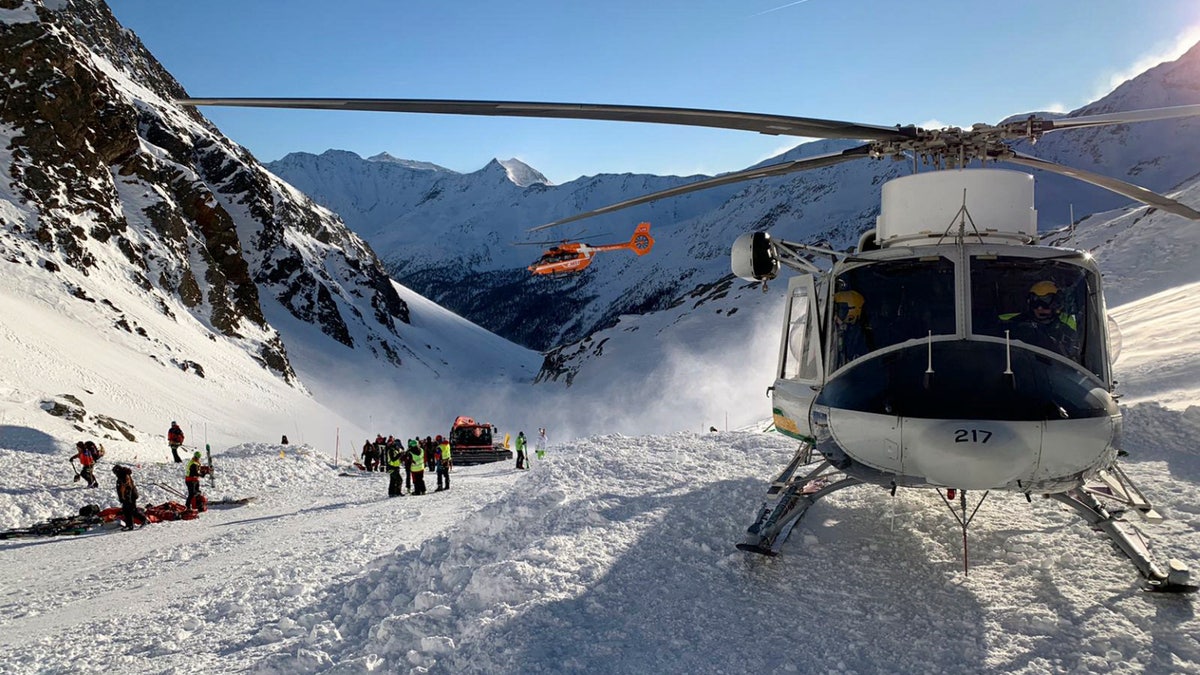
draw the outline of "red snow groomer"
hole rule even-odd
[[[513,459],[513,452],[493,440],[494,427],[487,423],[478,423],[470,417],[460,416],[454,420],[449,437],[453,464],[459,466],[492,462]]]

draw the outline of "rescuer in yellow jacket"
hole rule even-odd
[[[426,491],[424,480],[425,460],[425,453],[419,442],[415,440],[410,440],[408,453],[411,459],[411,464],[412,488],[411,495],[424,495]]]
[[[451,448],[448,441],[439,435],[435,439],[438,457],[437,470],[437,487],[435,491],[450,490],[450,485],[449,472],[452,464],[451,459],[452,459]]]

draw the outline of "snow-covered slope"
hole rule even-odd
[[[635,437],[606,435],[555,443],[553,428],[549,452],[526,473],[505,464],[456,469],[449,492],[386,500],[384,476],[339,477],[327,453],[253,442],[221,451],[214,498],[258,496],[243,509],[210,511],[194,521],[157,524],[135,532],[102,531],[57,540],[0,542],[0,672],[362,672],[457,673],[930,672],[1035,673],[1192,672],[1200,668],[1200,625],[1188,597],[1153,597],[1138,589],[1134,568],[1071,513],[1047,501],[997,493],[985,502],[970,529],[970,573],[963,574],[961,532],[937,496],[930,491],[849,489],[820,502],[792,534],[780,557],[766,560],[733,549],[765,491],[765,479],[791,456],[792,441],[752,429]],[[1200,429],[1200,383],[1193,380],[1176,392],[1193,402],[1189,409],[1143,402],[1126,408],[1127,467],[1169,520],[1144,526],[1161,554],[1200,564],[1200,461],[1192,440]],[[0,493],[5,521],[23,524],[52,513],[71,513],[85,501],[113,504],[108,475],[101,491],[72,487],[68,470],[40,455],[5,448],[0,436],[0,471],[9,477]],[[182,483],[160,454],[135,468],[148,501],[169,498],[154,482]],[[1118,309],[1137,336],[1170,329],[1161,314],[1134,306]],[[1196,340],[1165,356],[1196,373]],[[1154,373],[1133,367],[1120,374],[1132,387],[1153,386]],[[1200,311],[1200,293],[1181,297],[1189,313]]]

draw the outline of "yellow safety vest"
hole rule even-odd
[[[199,475],[200,471],[198,467],[202,466],[201,462],[193,458],[186,466],[185,477],[185,482],[199,482]],[[193,466],[197,467],[195,474],[197,475],[193,475]]]
[[[442,458],[445,462],[451,460],[451,447],[448,442],[444,442],[439,445],[442,454]]]
[[[412,460],[411,471],[415,472],[424,471],[424,459],[423,450],[418,447],[415,451],[410,453],[412,456]]]

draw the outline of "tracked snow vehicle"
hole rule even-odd
[[[478,423],[470,417],[460,416],[454,420],[449,437],[453,463],[460,466],[486,463],[513,459],[513,452],[493,439],[495,427],[487,423]]]

